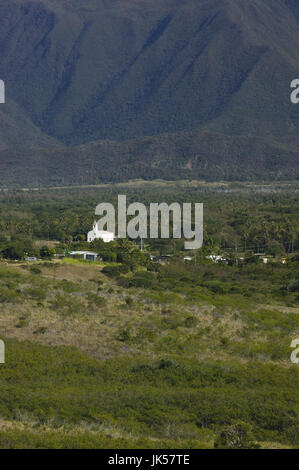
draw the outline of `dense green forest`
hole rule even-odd
[[[167,180],[195,179],[211,181],[225,180],[230,181],[260,181],[299,180],[298,137],[284,140],[267,136],[226,136],[216,133],[204,131],[185,132],[176,134],[165,134],[149,137],[143,137],[126,142],[106,141],[99,141],[72,147],[55,147],[43,148],[19,145],[9,148],[0,149],[0,167],[1,175],[0,188],[31,188],[64,186],[119,182],[124,182],[138,178],[148,180],[160,178]]]
[[[1,259],[0,266],[0,338],[5,341],[6,363],[0,365],[0,448],[298,448],[299,368],[291,362],[291,341],[299,337],[299,283],[298,190],[295,184],[258,185],[167,183],[154,183],[44,191],[9,191],[0,194]],[[84,238],[93,223],[95,206],[102,201],[116,203],[117,194],[127,194],[128,202],[161,202],[204,202],[205,237],[203,248],[194,252],[183,251],[183,240],[145,240],[142,252],[139,243],[124,239],[107,244],[97,241],[88,245]],[[101,260],[94,262],[68,258],[69,251],[88,248],[99,253]],[[211,253],[224,255],[228,262],[217,264],[206,258]],[[170,254],[167,264],[154,263],[153,255]],[[265,265],[257,252],[266,254],[269,262]],[[24,260],[29,253],[37,258],[33,263]],[[184,260],[187,253],[191,260]]]
[[[135,178],[153,179],[162,177],[168,180],[184,178],[242,180],[260,180],[299,179],[298,142],[299,107],[291,103],[291,82],[298,76],[299,42],[298,6],[296,0],[272,0],[271,7],[262,0],[254,0],[254,5],[243,0],[137,0],[2,0],[0,6],[0,76],[7,84],[6,103],[0,110],[0,159],[1,187],[33,187],[125,181]]]
[[[126,194],[128,204],[138,201],[143,203],[148,207],[151,202],[188,202],[202,202],[204,206],[204,248],[214,252],[221,250],[238,252],[255,251],[274,255],[293,252],[299,250],[299,227],[298,208],[299,204],[298,185],[294,183],[275,184],[233,183],[212,184],[185,182],[172,183],[154,182],[119,185],[105,185],[94,188],[81,188],[32,191],[0,191],[0,229],[2,247],[10,244],[29,243],[35,239],[53,240],[69,244],[73,241],[84,240],[93,223],[95,207],[102,202],[111,202],[117,207],[117,194]],[[148,240],[149,244],[159,245],[162,254],[175,252],[177,246],[171,241],[155,241]],[[178,242],[178,248],[183,244]]]

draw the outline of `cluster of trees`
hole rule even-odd
[[[127,269],[133,271],[140,266],[148,266],[150,262],[150,258],[149,254],[141,250],[133,243],[126,239],[122,239],[109,243],[105,243],[101,240],[97,240],[92,243],[88,243],[82,240],[83,237],[76,242],[64,243],[59,244],[54,248],[48,245],[44,245],[38,248],[33,240],[27,237],[21,236],[14,236],[12,237],[0,236],[0,257],[12,260],[21,260],[27,257],[35,257],[45,259],[51,259],[56,254],[67,254],[73,250],[91,250],[97,252],[102,259],[107,262],[120,263],[126,266]]]
[[[266,251],[270,254],[274,255],[286,252],[292,253],[299,247],[298,228],[297,220],[294,218],[283,217],[283,214],[276,220],[268,216],[262,216],[248,217],[248,213],[235,215],[230,223],[230,225],[235,231],[238,236],[235,240],[235,244],[240,250],[245,251],[252,249],[257,252]],[[219,235],[219,240],[223,247],[231,246],[231,239],[223,229]]]
[[[204,202],[204,244],[212,253],[223,252],[231,253],[260,252],[275,255],[299,251],[299,221],[297,211],[299,200],[297,193],[279,191],[267,194],[246,193],[240,189],[237,195],[233,190],[225,193],[217,190],[187,187],[178,183],[172,187],[155,186],[154,197],[152,186],[117,188],[110,186],[106,188],[66,190],[37,193],[12,192],[4,197],[0,196],[0,235],[8,237],[25,237],[32,240],[55,240],[67,246],[85,241],[87,232],[91,229],[94,218],[94,208],[102,200],[116,204],[118,192],[126,192],[128,203],[135,201],[143,202],[147,207],[152,201],[179,202]],[[175,241],[171,240],[147,240],[146,242],[153,252],[160,254],[174,254],[184,248],[181,240]],[[108,260],[110,249],[106,248]],[[112,253],[112,262],[116,255]],[[101,246],[101,252],[105,251]]]
[[[29,257],[36,257],[46,259],[50,259],[55,253],[55,249],[51,247],[45,245],[38,249],[33,241],[33,240],[26,237],[19,236],[19,237],[14,236],[10,238],[4,236],[0,236],[0,257],[12,260],[21,260],[28,256]]]
[[[120,239],[109,243],[106,243],[101,240],[96,240],[91,243],[80,241],[71,244],[66,247],[66,252],[70,250],[91,250],[97,253],[105,262],[120,263],[126,266],[127,269],[133,271],[140,266],[148,266],[150,262],[150,257],[149,253],[142,250],[132,242],[127,239]],[[60,245],[57,249],[61,249]],[[61,246],[65,247],[65,245]]]
[[[61,429],[61,423],[66,424],[70,430],[76,424],[76,433],[68,435],[64,428],[63,445],[67,446],[90,447],[90,437],[78,433],[79,425],[84,431],[99,421],[101,428],[94,434],[100,441],[103,432],[110,440],[96,443],[99,447],[111,445],[111,425],[127,440],[118,442],[118,448],[122,448],[124,442],[129,449],[138,444],[152,448],[154,439],[160,447],[168,438],[168,446],[164,443],[165,448],[188,448],[209,443],[209,447],[241,449],[259,447],[256,441],[277,442],[292,446],[298,446],[298,433],[296,429],[296,397],[298,389],[298,374],[295,369],[279,364],[275,365],[258,361],[251,363],[233,360],[229,362],[198,359],[187,357],[184,350],[170,358],[166,355],[151,357],[145,355],[114,357],[103,360],[94,359],[70,346],[56,347],[43,346],[37,342],[32,343],[7,339],[7,344],[11,365],[4,367],[0,377],[2,395],[1,414],[7,420],[13,421],[17,412],[21,417],[34,416],[36,422],[42,424],[47,423],[46,435],[44,434],[45,426],[36,426],[36,433],[20,426],[22,437],[13,427],[10,436],[5,436],[5,426],[0,435],[0,445],[11,442],[27,446],[28,442],[39,447],[48,447],[55,437],[55,430]],[[12,369],[19,379],[11,384]],[[37,440],[39,435],[44,436],[43,445]],[[35,385],[38,377],[38,387],[37,391]],[[69,442],[64,442],[69,435]]]

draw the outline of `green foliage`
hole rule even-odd
[[[129,287],[139,287],[147,289],[150,289],[155,288],[159,286],[157,279],[157,277],[153,273],[145,271],[139,271],[132,277],[128,280],[127,285]]]
[[[41,269],[36,266],[32,266],[31,268],[30,266],[30,272],[34,274],[39,275],[42,273]]]
[[[290,292],[299,292],[299,280],[297,279],[293,279],[295,280],[291,280],[287,287],[287,290]]]
[[[194,316],[190,316],[186,318],[184,323],[187,328],[191,328],[195,327],[198,323],[198,321],[196,317]]]
[[[55,428],[66,422],[71,426],[84,422],[89,426],[102,426],[102,430],[113,424],[127,440],[131,434],[130,442],[133,447],[141,434],[146,441],[148,437],[155,437],[161,445],[166,440],[173,440],[171,445],[177,448],[193,441],[192,446],[208,445],[213,447],[213,436],[217,433],[216,445],[220,447],[239,448],[253,448],[257,439],[270,440],[275,438],[278,442],[298,444],[298,436],[289,432],[296,424],[296,409],[298,398],[299,375],[296,366],[290,368],[258,362],[247,364],[213,361],[200,362],[194,359],[185,359],[180,356],[158,358],[154,360],[145,357],[133,358],[125,357],[101,361],[90,358],[72,347],[47,347],[37,344],[6,339],[8,361],[1,368],[1,399],[0,410],[2,418],[14,420],[21,415],[31,416],[37,427],[51,422],[53,429],[46,438],[42,431],[40,445],[31,430],[28,434],[29,441],[37,446],[44,444],[50,447],[57,445]],[[0,445],[7,446],[11,442],[27,445],[25,435],[0,431]],[[71,434],[68,441],[63,440],[66,446],[86,446],[84,435],[77,439]],[[130,331],[120,331],[119,341],[130,344]],[[94,445],[100,445],[100,434]]]
[[[102,447],[213,448],[253,448],[260,442],[272,442],[279,446],[298,446],[297,418],[298,400],[298,367],[290,362],[290,343],[298,331],[298,215],[298,197],[296,191],[287,193],[279,185],[265,191],[253,184],[251,189],[230,185],[210,187],[178,184],[154,186],[157,200],[186,202],[192,200],[203,201],[205,205],[205,246],[194,254],[192,262],[183,262],[182,240],[144,240],[145,257],[129,240],[119,240],[107,245],[98,241],[93,249],[107,258],[103,264],[49,260],[33,265],[3,259],[0,265],[1,322],[9,335],[20,338],[22,343],[5,337],[7,362],[1,366],[0,384],[1,392],[0,412],[1,418],[0,447],[49,447],[66,448]],[[136,184],[128,187],[63,190],[47,192],[9,192],[0,197],[0,251],[13,244],[21,244],[23,256],[37,239],[69,239],[69,245],[58,246],[58,251],[91,247],[84,240],[74,241],[77,233],[86,233],[92,222],[95,201],[104,200],[115,201],[116,193],[128,189],[128,199],[151,202],[154,188]],[[254,252],[273,252],[274,240],[282,246],[288,263],[282,266],[280,253],[265,266]],[[169,264],[149,263],[149,255],[158,255],[160,251],[171,255]],[[229,265],[213,263],[205,258],[213,252],[224,254],[230,261]],[[45,346],[41,345],[74,344],[80,348]],[[27,232],[33,235],[30,243],[23,237]],[[35,339],[27,343],[24,338]]]
[[[82,301],[78,298],[77,298],[70,296],[62,295],[58,294],[55,298],[50,304],[52,309],[59,312],[62,315],[66,316],[70,316],[75,315],[83,311],[84,311],[85,307]]]
[[[152,1],[137,2],[49,1],[33,2],[28,12],[26,0],[14,3],[4,2],[1,8],[2,14],[0,46],[3,51],[1,63],[2,73],[11,85],[12,106],[4,106],[1,117],[3,124],[0,128],[2,185],[14,185],[36,187],[42,185],[91,184],[140,178],[149,179],[157,178],[224,179],[245,180],[279,178],[298,179],[297,135],[298,117],[296,108],[289,104],[289,86],[297,59],[297,47],[287,47],[298,39],[297,6],[295,1],[278,1],[270,12],[266,9],[263,0],[255,0],[257,9],[253,10],[244,3],[229,0],[225,2],[171,1],[160,1],[153,10]],[[80,37],[73,33],[81,23],[93,25]],[[70,240],[61,226],[59,239]],[[65,60],[71,50],[75,52],[66,68]],[[278,15],[280,20],[280,29],[273,28]],[[35,61],[23,58],[35,56],[38,44],[38,54]],[[20,67],[11,67],[11,56]],[[269,68],[276,80],[268,80]],[[16,17],[20,28],[14,28]],[[24,82],[22,76],[33,78]],[[52,27],[54,21],[60,28]],[[26,30],[28,35],[19,35]]]
[[[27,288],[25,292],[24,293],[27,297],[27,295],[31,298],[37,301],[42,301],[46,299],[46,292],[41,288]]]
[[[74,283],[65,279],[64,279],[59,283],[59,287],[62,288],[65,293],[72,293],[77,291],[78,287],[75,283]]]
[[[0,303],[17,303],[22,302],[23,298],[22,294],[21,293],[11,289],[3,287],[0,287]]]
[[[117,266],[105,266],[102,271],[102,273],[109,277],[117,277],[121,274],[123,274],[128,273],[129,269],[126,265],[119,265]]]
[[[129,308],[133,306],[133,299],[131,297],[127,297],[125,298],[125,302],[127,306],[128,308],[129,306]]]
[[[252,426],[246,423],[242,422],[237,423],[232,425],[225,428],[221,433],[218,439],[216,440],[215,445],[216,448],[235,449],[255,449],[260,447],[254,440],[254,436],[252,430]]]
[[[101,308],[105,306],[107,302],[106,301],[104,298],[96,294],[90,293],[87,295],[89,306],[94,306],[98,308]]]
[[[14,260],[20,260],[24,258],[24,251],[22,246],[20,245],[10,245],[2,251],[2,254],[4,258],[6,258]]]
[[[37,335],[44,334],[46,333],[47,329],[47,327],[43,326],[41,327],[40,327],[33,332],[33,334]]]
[[[19,321],[18,322],[15,326],[17,327],[15,328],[22,328],[28,326],[30,321],[30,314],[28,313],[25,314],[19,317]]]
[[[51,259],[54,255],[56,253],[55,249],[45,245],[46,246],[41,247],[40,252],[40,256],[45,259]]]

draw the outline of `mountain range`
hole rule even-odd
[[[189,178],[218,179],[295,179],[299,177],[299,107],[290,102],[290,82],[299,77],[299,3],[295,0],[2,0],[0,6],[0,79],[4,80],[6,88],[6,103],[0,105],[0,186],[81,184],[142,178],[150,179],[160,177],[167,179]]]

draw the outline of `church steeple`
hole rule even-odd
[[[93,224],[93,226],[92,230],[88,232],[87,236],[87,240],[88,242],[92,242],[95,240],[101,239],[102,240],[106,243],[107,243],[114,240],[114,233],[109,231],[99,230],[99,226],[97,221],[95,220]]]

